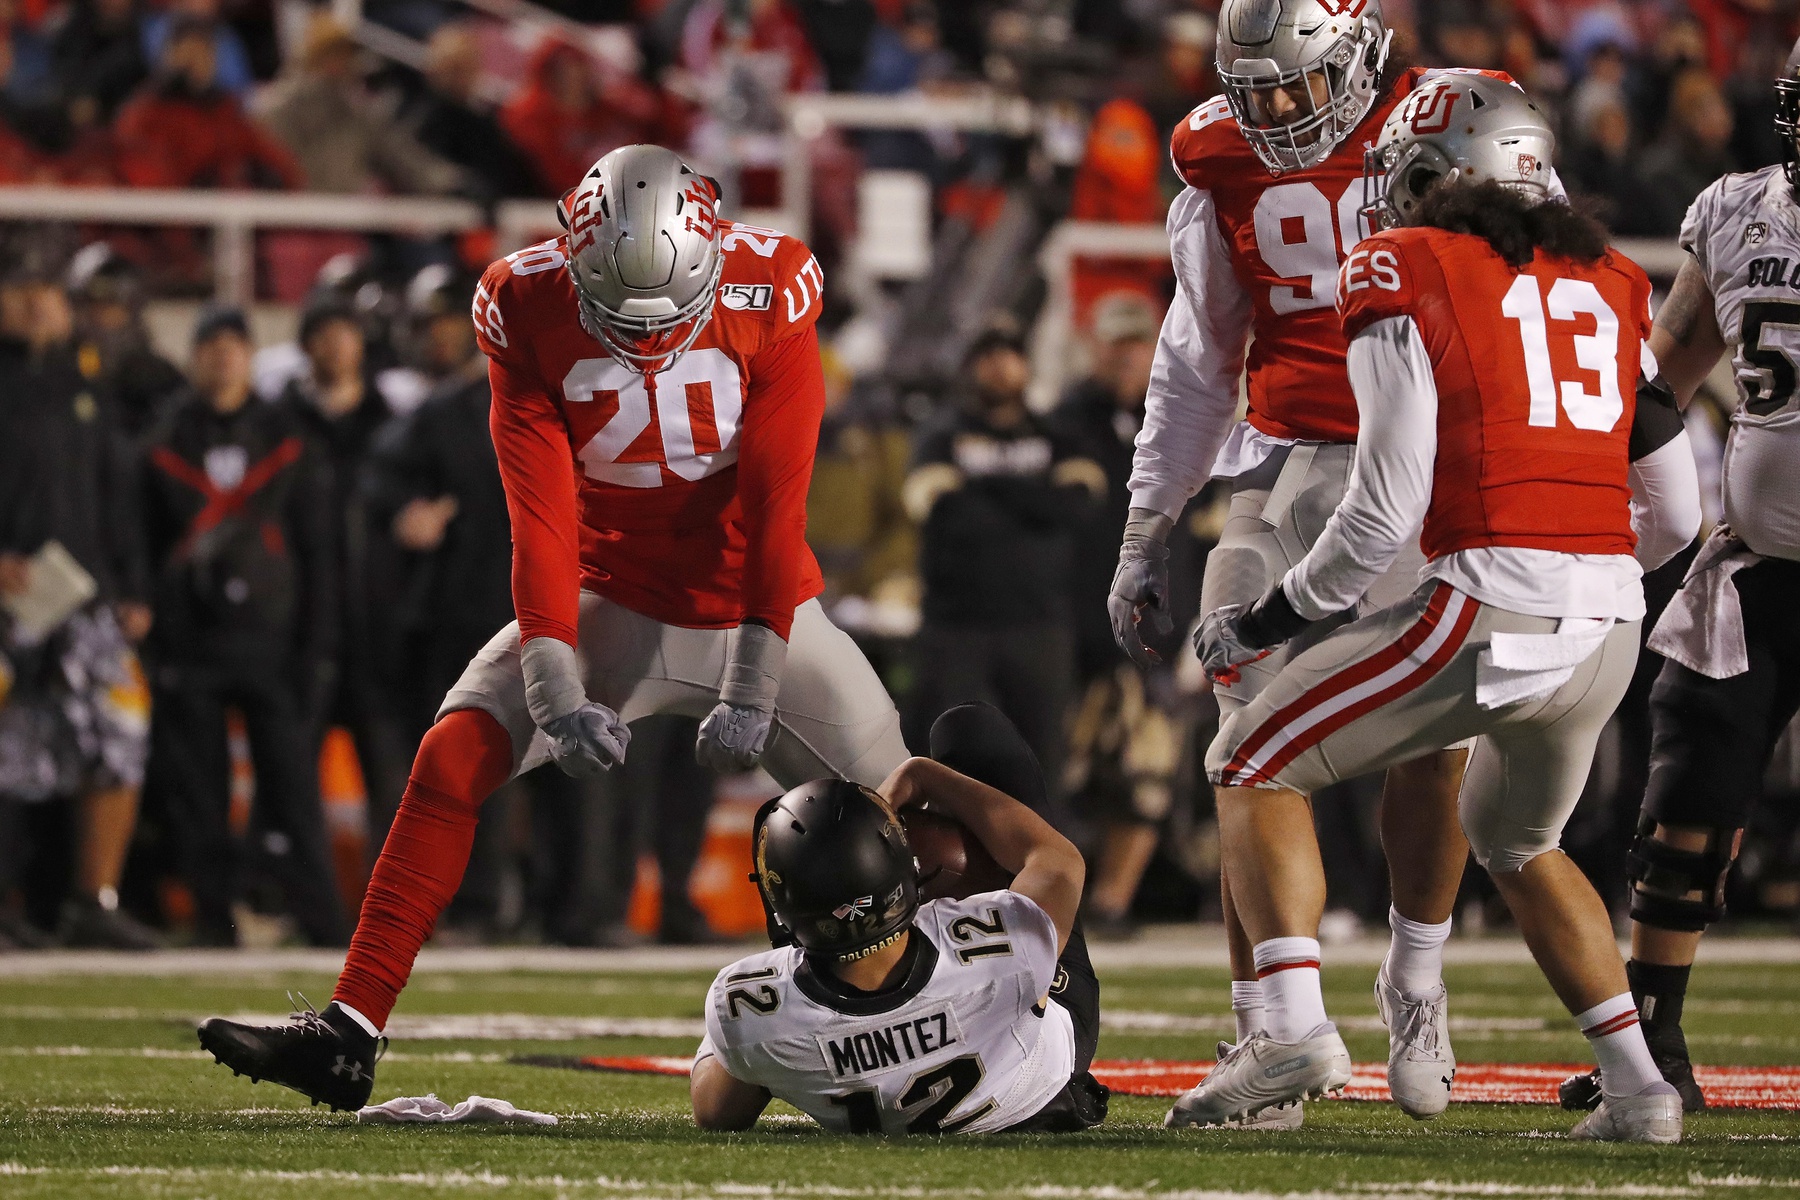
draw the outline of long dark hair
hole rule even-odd
[[[1530,263],[1539,247],[1549,254],[1589,263],[1605,255],[1609,234],[1604,225],[1586,210],[1557,200],[1540,201],[1492,180],[1475,183],[1456,181],[1439,184],[1428,191],[1415,210],[1412,223],[1483,237],[1515,270]]]

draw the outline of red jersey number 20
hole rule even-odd
[[[654,415],[651,396],[642,375],[604,356],[576,361],[561,381],[564,399],[574,420],[584,405],[595,404],[614,410],[577,454],[589,478],[618,486],[648,489],[664,485],[663,469],[691,483],[729,467],[737,458],[736,436],[744,404],[739,366],[719,348],[693,349],[656,377]],[[636,445],[654,417],[659,436],[645,445]]]

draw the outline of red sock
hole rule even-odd
[[[400,805],[372,874],[344,967],[333,996],[381,1029],[408,978],[416,955],[458,889],[471,852],[480,804],[511,775],[513,747],[509,733],[487,712],[471,709],[452,712],[436,723],[423,739]]]

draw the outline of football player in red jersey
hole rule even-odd
[[[1256,699],[1227,717],[1205,759],[1218,793],[1222,849],[1265,987],[1266,1029],[1237,1046],[1176,1108],[1196,1123],[1224,1120],[1347,1085],[1351,1061],[1322,1004],[1316,934],[1325,892],[1307,794],[1461,739],[1478,738],[1460,798],[1461,823],[1556,993],[1575,1017],[1600,1062],[1604,1101],[1571,1132],[1575,1138],[1669,1143],[1681,1137],[1681,1097],[1661,1076],[1645,1042],[1604,902],[1557,845],[1588,777],[1596,740],[1634,674],[1645,607],[1641,577],[1690,541],[1701,519],[1695,466],[1671,395],[1647,352],[1650,284],[1640,267],[1607,249],[1605,230],[1548,195],[1554,137],[1537,107],[1509,83],[1466,75],[1404,102],[1387,121],[1368,168],[1383,227],[1348,256],[1337,293],[1361,431],[1348,492],[1305,557],[1252,605],[1231,604],[1206,616],[1197,644],[1209,674],[1228,674],[1357,604],[1418,529],[1429,564],[1412,596],[1327,633],[1293,654]]]
[[[512,522],[515,623],[497,633],[450,691],[419,751],[398,814],[376,865],[332,1005],[268,1029],[213,1018],[201,1027],[201,1044],[235,1071],[276,1081],[336,1108],[357,1108],[369,1097],[380,1031],[436,918],[455,892],[467,863],[481,802],[512,775],[552,759],[569,774],[589,777],[624,759],[631,720],[658,711],[704,716],[696,755],[716,771],[764,767],[785,787],[828,776],[875,786],[906,758],[896,711],[874,670],[820,609],[821,573],[804,540],[805,502],[825,396],[815,325],[822,301],[822,273],[804,245],[777,232],[719,220],[717,187],[660,146],[628,146],[604,156],[562,201],[565,235],[507,256],[487,269],[475,296],[474,319],[492,382],[491,426]]]
[[[1359,421],[1345,366],[1346,344],[1333,309],[1333,285],[1342,259],[1371,230],[1361,216],[1363,150],[1397,104],[1472,73],[1387,68],[1389,40],[1378,0],[1225,0],[1219,15],[1218,67],[1226,94],[1199,107],[1174,131],[1174,164],[1188,186],[1170,206],[1168,225],[1178,288],[1160,337],[1131,483],[1132,505],[1110,603],[1116,636],[1134,660],[1147,658],[1138,624],[1163,637],[1169,633],[1166,535],[1185,505],[1212,477],[1232,482],[1228,522],[1205,567],[1201,612],[1254,600],[1306,553],[1347,488]],[[1443,1110],[1454,1069],[1440,960],[1467,854],[1454,809],[1467,751],[1434,749],[1389,770],[1380,821],[1391,881],[1393,938],[1375,988],[1390,1033],[1389,1088],[1396,1102],[1417,1119]],[[1228,871],[1223,890],[1233,969],[1232,1003],[1240,1042],[1264,1022],[1258,973],[1236,920]],[[1214,688],[1226,716],[1253,700],[1280,669],[1288,651],[1279,651]],[[1402,598],[1415,585],[1422,562],[1413,546],[1370,595],[1374,607]],[[1257,1128],[1293,1128],[1303,1119],[1298,1105],[1264,1114]],[[1248,367],[1248,417],[1238,422],[1239,379]]]

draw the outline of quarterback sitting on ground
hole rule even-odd
[[[1018,799],[953,768],[961,765],[1028,798],[1043,791],[1036,764],[1018,732],[992,707],[973,703],[947,711],[932,729],[933,759],[912,758],[876,790],[829,778],[798,787],[762,809],[754,833],[756,875],[781,946],[726,966],[712,984],[690,1089],[696,1122],[705,1130],[749,1129],[773,1097],[785,1101],[836,1132],[889,1134],[1017,1131],[1060,1132],[1089,1128],[1104,1119],[1108,1091],[1088,1074],[1098,1036],[1098,987],[1075,921],[1085,874],[1078,850]],[[1011,880],[1009,888],[921,902],[919,865],[900,821],[923,805],[961,824]]]

